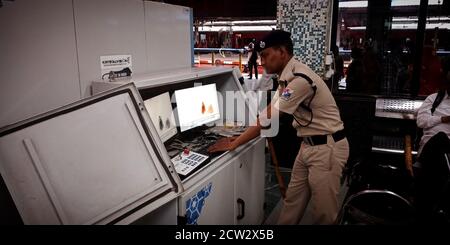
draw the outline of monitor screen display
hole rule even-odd
[[[149,99],[144,101],[145,106],[156,129],[159,135],[163,142],[166,141],[172,137],[177,134],[177,131],[175,119],[170,101],[170,97],[168,92],[162,94]]]
[[[219,106],[216,88],[216,84],[211,84],[203,86],[198,86],[191,88],[179,90],[175,91],[175,96],[177,104],[177,110],[180,127],[181,132],[194,128],[201,125],[215,121],[220,119],[220,115]]]

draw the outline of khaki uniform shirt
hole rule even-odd
[[[294,120],[292,125],[296,128],[298,136],[303,137],[317,135],[325,135],[334,133],[344,128],[343,123],[341,120],[338,108],[334,99],[329,89],[323,80],[306,65],[292,58],[285,67],[279,79],[280,83],[277,92],[272,100],[272,105],[280,111],[293,115],[302,125],[306,125],[310,120],[312,114],[300,106],[302,102],[307,106],[313,95],[313,90],[308,81],[301,77],[292,75],[295,73],[302,73],[306,75],[313,81],[317,88],[316,94],[311,102],[310,107],[313,113],[313,119],[311,124],[306,127],[302,127]],[[284,86],[283,81],[287,81],[287,87]]]

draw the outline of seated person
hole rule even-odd
[[[425,146],[429,140],[440,132],[442,132],[447,135],[447,139],[443,138],[444,140],[448,140],[450,137],[450,58],[448,58],[443,61],[442,71],[443,69],[443,81],[441,85],[441,90],[437,93],[432,94],[427,97],[421,107],[419,108],[417,118],[417,126],[423,129],[423,135],[420,142],[419,147],[419,156],[420,156]]]
[[[431,222],[435,222],[437,212],[436,208],[442,201],[443,196],[445,192],[445,187],[449,177],[450,170],[445,159],[445,154],[450,154],[450,57],[443,61],[443,67],[444,81],[439,92],[428,96],[418,111],[417,122],[418,127],[423,129],[423,134],[419,146],[419,154],[418,161],[420,164],[420,170],[416,174],[416,202],[420,221]]]

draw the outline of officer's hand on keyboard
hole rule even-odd
[[[232,142],[238,137],[236,136],[232,137],[230,137],[221,139],[219,140],[213,145],[208,148],[208,152],[222,152],[226,151],[233,150],[238,147]]]

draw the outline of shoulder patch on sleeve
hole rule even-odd
[[[286,101],[288,101],[291,97],[292,93],[294,92],[293,90],[289,88],[285,88],[282,92],[281,96],[279,97],[282,99]]]

